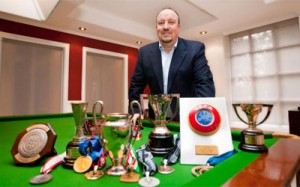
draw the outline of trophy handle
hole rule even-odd
[[[142,111],[141,105],[138,101],[134,100],[130,103],[130,107],[133,114],[134,114],[134,107],[133,107],[135,103],[138,107],[139,111],[139,113],[138,126],[137,131],[133,140],[132,145],[133,145],[137,137],[138,133],[138,132],[140,129],[142,125],[142,119],[141,121]],[[134,123],[133,125],[135,125]]]
[[[268,108],[267,113],[267,114],[263,120],[261,122],[257,123],[257,126],[261,124],[267,120],[270,114],[273,107],[273,105],[269,104],[262,104],[262,107],[267,107]]]
[[[98,135],[100,142],[102,145],[102,140],[103,140],[102,136],[99,132],[97,123],[97,119],[96,115],[97,113],[96,111],[98,103],[100,106],[99,112],[100,116],[103,116],[104,117],[103,111],[104,107],[103,106],[103,102],[101,101],[96,101],[93,106],[93,119],[97,135]]]
[[[273,105],[269,104],[261,104],[263,108],[264,107],[268,107],[268,109],[267,114],[263,120],[258,123],[255,124],[255,126],[257,126],[265,122],[268,118],[271,112]],[[232,104],[235,112],[236,113],[238,118],[243,122],[247,124],[249,124],[241,118],[237,110],[237,106],[238,107],[242,104]]]
[[[238,107],[241,105],[239,104],[232,104],[235,112],[236,113],[238,118],[243,122],[246,124],[248,124],[248,122],[247,122],[241,118],[237,110],[237,106]]]

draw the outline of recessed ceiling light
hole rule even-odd
[[[86,27],[79,27],[79,30],[83,31],[87,30]]]
[[[144,42],[140,41],[136,41],[137,44],[142,44]]]
[[[200,34],[203,35],[207,34],[209,32],[205,31],[200,31]]]

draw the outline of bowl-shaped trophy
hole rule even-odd
[[[106,172],[109,175],[114,175],[116,176],[125,174],[126,170],[124,166],[124,163],[126,155],[130,150],[133,144],[135,139],[132,135],[134,125],[131,121],[131,115],[124,113],[111,113],[103,114],[103,101],[96,101],[93,107],[93,113],[94,121],[97,121],[96,114],[97,105],[101,106],[97,108],[101,111],[99,113],[103,120],[102,124],[100,125],[100,129],[95,130],[98,134],[100,143],[104,149],[106,155],[111,159],[112,165],[107,168]],[[141,107],[138,101],[131,101],[131,107],[133,110],[133,104],[137,104],[141,115]]]
[[[248,125],[248,128],[244,129],[241,133],[242,139],[238,147],[242,150],[252,152],[267,152],[268,150],[264,143],[264,135],[263,131],[256,127],[261,124],[267,120],[271,112],[273,105],[267,104],[233,104],[233,107],[236,114],[241,121]],[[259,114],[262,110],[263,108],[267,108],[267,111],[265,115],[260,122],[257,122],[257,118]],[[248,122],[243,119],[240,115],[238,111],[239,106],[246,115],[248,120]]]
[[[71,103],[72,107],[73,115],[75,123],[75,134],[72,140],[67,144],[66,151],[66,156],[63,160],[63,166],[67,168],[73,168],[74,163],[77,158],[81,155],[79,151],[79,146],[85,139],[86,138],[84,134],[83,125],[85,121],[88,104],[89,103]]]
[[[141,94],[141,102],[147,96],[148,102],[152,109],[154,114],[154,119],[151,119],[148,114],[143,108],[143,112],[146,118],[151,121],[154,125],[154,127],[150,133],[148,137],[148,141],[150,150],[152,154],[159,155],[164,155],[171,151],[174,146],[173,135],[167,127],[167,123],[168,123],[174,119],[178,112],[179,106],[179,94]],[[172,104],[173,99],[176,99],[176,106],[173,112],[170,108],[171,102]],[[170,116],[167,121],[167,115]]]

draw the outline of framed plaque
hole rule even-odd
[[[27,165],[31,165],[36,164],[40,161],[47,156],[51,156],[56,154],[54,146],[57,136],[49,124],[33,124],[28,127],[18,134],[11,150],[11,153],[16,164]]]
[[[218,156],[226,152],[233,150],[232,140],[226,105],[225,98],[180,98],[180,129],[181,151],[181,158],[180,160],[181,164],[189,164],[206,165],[208,159],[213,156]]]

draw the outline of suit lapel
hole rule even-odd
[[[163,76],[162,67],[161,58],[161,54],[160,50],[158,46],[158,41],[155,46],[154,44],[153,47],[149,57],[154,73],[158,83],[161,90],[162,92],[163,90]]]
[[[178,42],[177,47],[174,52],[171,63],[169,71],[168,80],[168,94],[170,90],[170,89],[174,83],[174,79],[177,73],[179,68],[182,64],[186,55],[187,55],[186,48],[181,39],[179,38]]]

